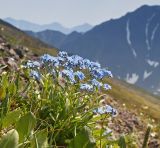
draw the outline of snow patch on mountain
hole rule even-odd
[[[126,24],[126,34],[127,42],[130,47],[133,54],[136,59],[137,55],[137,54],[135,50],[132,46],[131,37],[130,25],[130,21],[128,20]]]
[[[144,80],[148,78],[153,72],[151,71],[152,72],[147,72],[147,70],[144,71],[143,80]]]
[[[156,68],[158,65],[159,67],[159,62],[150,60],[149,58],[147,61],[147,63],[151,66],[152,66]]]
[[[138,81],[139,77],[136,73],[132,73],[130,77],[130,75],[131,74],[127,73],[126,80],[128,83],[133,84],[134,84]]]
[[[153,92],[154,95],[158,95],[158,92],[154,91],[156,92]]]
[[[156,24],[156,25],[153,30],[152,33],[151,38],[151,42],[153,42],[156,32],[159,26],[159,24]]]
[[[147,47],[147,49],[150,50],[151,48],[149,41],[148,32],[150,23],[154,17],[156,15],[154,14],[149,18],[148,19],[146,25],[145,31],[146,41],[145,40]]]
[[[158,87],[157,92],[160,92],[160,88],[159,89]]]

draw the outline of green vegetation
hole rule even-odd
[[[32,70],[30,69],[23,68],[18,71],[10,73],[11,72],[4,72],[0,77],[0,102],[1,100],[0,109],[0,144],[8,148],[12,145],[14,147],[43,147],[60,147],[60,146],[73,148],[76,147],[103,147],[106,145],[112,145],[113,142],[115,146],[118,145],[118,141],[112,141],[106,138],[110,135],[107,133],[103,134],[106,130],[108,119],[112,114],[112,109],[110,106],[107,111],[108,113],[98,115],[99,110],[95,113],[92,111],[99,106],[99,102],[101,98],[96,90],[91,93],[84,90],[79,90],[80,83],[77,82],[74,86],[66,77],[65,79],[58,76],[58,77],[49,72],[53,66],[48,63],[44,69],[44,65],[40,69],[34,67],[38,65],[38,63],[34,63],[29,62],[27,66],[32,67],[32,64],[34,64]],[[32,71],[37,70],[41,73],[40,79],[38,74]],[[95,128],[98,124],[101,128]],[[102,112],[107,112],[105,110]]]
[[[79,71],[76,80],[73,85],[74,78],[71,75],[70,71],[63,71],[64,66],[56,66],[56,64],[62,61],[61,65],[66,65],[62,59],[63,57],[57,58],[47,55],[41,56],[42,63],[29,61],[25,67],[21,67],[19,71],[5,72],[0,76],[0,146],[5,148],[30,147],[37,148],[52,147],[87,148],[98,147],[102,148],[108,146],[124,148],[128,146],[134,147],[130,137],[122,136],[117,139],[112,139],[110,136],[112,135],[112,131],[107,129],[108,127],[108,119],[116,115],[116,110],[110,106],[107,105],[99,107],[99,103],[104,96],[104,94],[100,93],[98,89],[100,83],[96,82],[96,87],[89,87],[85,82],[89,83],[91,78],[88,74],[88,70],[83,71],[87,77],[85,78]],[[92,75],[97,78],[102,76],[96,73],[92,73],[95,71],[95,66],[100,72],[104,69],[99,69],[96,63],[87,61],[86,65],[90,68]],[[76,60],[81,57],[76,57],[72,56],[73,60],[66,64],[68,68],[71,63],[73,64],[76,71],[80,69],[72,62],[76,62]],[[143,147],[146,147],[149,138],[150,128],[146,131]],[[117,90],[111,92],[115,95],[122,90],[118,89],[119,84],[115,87],[112,79],[113,88]],[[105,88],[109,89],[109,85],[105,84]],[[62,74],[67,74],[64,78]],[[111,75],[109,71],[106,72]],[[89,62],[92,65],[88,65]]]

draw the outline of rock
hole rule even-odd
[[[4,39],[1,35],[0,37],[0,43],[6,42],[5,41]]]
[[[7,71],[5,70],[17,70],[18,68],[18,66],[14,58],[9,57],[5,57],[5,59],[4,57],[2,61],[2,58],[0,62],[3,62],[2,66],[3,64],[1,71],[3,70]]]
[[[10,49],[9,51],[10,55],[15,56],[17,55],[15,51],[13,50],[15,49]]]
[[[4,72],[2,71],[10,70],[10,71],[14,70],[18,68],[18,62],[19,64],[22,60],[26,59],[25,60],[33,59],[31,60],[37,59],[37,55],[35,54],[30,50],[26,47],[17,45],[18,46],[13,46],[7,42],[6,41],[4,37],[0,35],[0,73]]]
[[[8,66],[11,68],[17,69],[18,67],[16,61],[12,58],[8,58],[7,61]]]
[[[151,140],[148,145],[149,148],[159,148],[160,146],[160,142],[159,144],[157,140]]]
[[[23,50],[19,48],[15,48],[17,49],[14,49],[15,53],[21,58],[23,58],[25,54]]]
[[[2,57],[0,57],[0,65],[5,65],[5,63]]]
[[[26,53],[27,52],[30,50],[26,47],[23,47],[23,49]]]
[[[3,47],[0,43],[0,51],[4,51],[4,45]]]
[[[8,49],[11,49],[11,45],[8,43],[7,42],[4,46]]]

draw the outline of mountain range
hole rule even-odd
[[[27,21],[23,20],[19,20],[8,17],[9,18],[5,18],[4,21],[5,21],[22,30],[26,30],[24,31],[28,30],[36,32],[47,30],[52,30],[59,31],[65,34],[68,34],[74,31],[81,32],[82,32],[82,33],[87,31],[91,29],[93,27],[90,24],[86,23],[70,28],[65,27],[59,23],[55,23],[57,22],[49,24],[41,25]]]
[[[60,49],[68,52],[73,54],[77,54],[90,59],[96,61],[100,62],[103,66],[107,66],[113,72],[114,76],[129,83],[134,84],[147,90],[157,95],[160,95],[160,81],[159,77],[160,73],[160,6],[151,6],[145,5],[132,12],[130,12],[123,16],[117,19],[112,19],[98,25],[94,27],[90,30],[85,33],[72,32],[71,34],[67,35],[62,33],[49,30],[42,31],[37,33],[31,32],[26,32],[29,34],[40,39],[50,45],[55,46]]]

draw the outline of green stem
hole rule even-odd
[[[143,143],[142,148],[147,148],[147,144],[148,142],[151,129],[150,125],[147,129],[147,131],[146,131]]]

